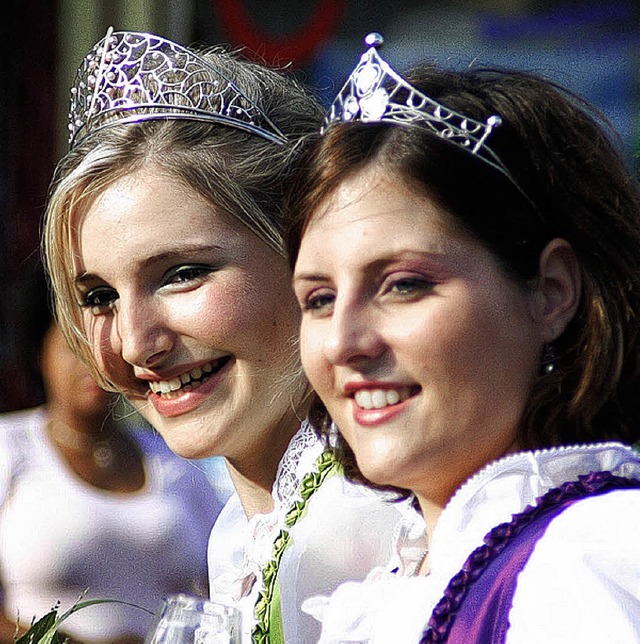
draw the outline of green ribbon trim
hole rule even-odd
[[[285,640],[284,635],[284,629],[281,611],[281,596],[279,583],[276,577],[276,582],[274,587],[272,599],[270,605],[270,620],[269,622],[271,626],[268,641],[273,643],[284,644]]]
[[[315,462],[316,470],[306,475],[301,481],[299,491],[302,500],[296,502],[286,515],[285,520],[286,529],[281,530],[274,542],[273,557],[265,566],[263,570],[263,589],[259,594],[254,611],[258,621],[252,632],[252,641],[256,644],[285,644],[281,610],[281,595],[278,580],[278,570],[283,554],[292,541],[288,530],[296,524],[306,513],[308,501],[328,477],[339,472],[340,467],[331,451],[324,451]]]

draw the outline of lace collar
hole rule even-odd
[[[272,493],[274,501],[274,508],[272,512],[255,514],[250,520],[248,526],[249,538],[245,551],[245,570],[258,576],[266,563],[271,558],[273,543],[278,533],[284,526],[286,514],[300,498],[300,485],[304,477],[314,470],[317,457],[324,451],[324,445],[309,422],[305,420],[291,441],[279,465]]]
[[[284,455],[279,464],[272,493],[276,509],[283,508],[288,509],[299,494],[300,483],[304,477],[313,470],[315,461],[324,449],[324,444],[319,438],[310,422],[306,419],[292,439]]]

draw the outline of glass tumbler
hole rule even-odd
[[[235,607],[203,598],[182,594],[165,597],[145,640],[145,644],[241,644],[241,612]]]

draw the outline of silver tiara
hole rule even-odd
[[[377,51],[383,43],[382,35],[372,32],[364,39],[369,48],[362,56],[359,62],[334,100],[325,121],[325,129],[334,122],[360,121],[365,122],[386,122],[403,125],[424,125],[438,136],[454,143],[490,164],[511,178],[508,170],[493,151],[485,143],[493,129],[501,124],[502,118],[496,115],[489,116],[485,122],[478,121],[447,108],[416,89],[393,70]]]
[[[91,133],[113,124],[163,119],[184,119],[220,123],[244,130],[279,144],[286,143],[286,138],[259,107],[254,104],[233,82],[201,56],[175,43],[153,34],[133,32],[114,32],[111,27],[105,36],[85,58],[77,73],[71,95],[69,118],[69,146],[73,147]]]

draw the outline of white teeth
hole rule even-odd
[[[397,391],[393,390],[390,390],[386,392],[386,400],[388,405],[392,405],[397,404],[400,400],[400,395]]]
[[[388,406],[397,404],[398,402],[406,400],[410,395],[410,391],[407,386],[397,390],[393,389],[385,390],[380,389],[368,390],[360,390],[356,392],[354,398],[357,405],[364,409],[380,409]]]
[[[369,409],[372,408],[371,394],[366,391],[360,390],[355,393],[354,398],[355,401],[358,406],[365,409]]]
[[[371,393],[371,403],[374,408],[381,408],[387,405],[387,399],[386,392],[381,390],[376,390]]]
[[[198,380],[204,375],[212,373],[215,368],[211,362],[195,368],[188,373],[183,374],[167,381],[158,381],[149,383],[150,390],[157,394],[168,394],[173,391],[181,389],[187,391],[191,389],[190,383],[194,380]],[[196,385],[200,383],[193,383]]]

